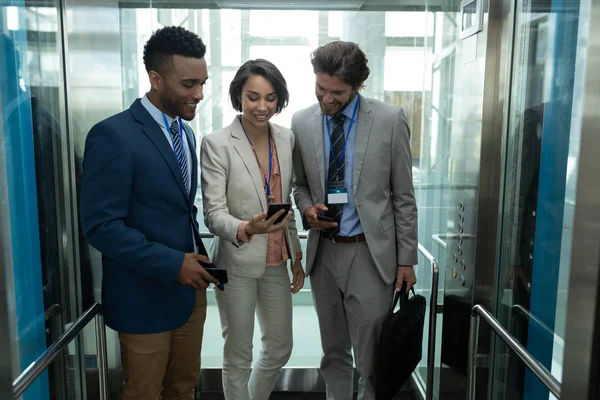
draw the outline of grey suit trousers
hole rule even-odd
[[[353,350],[357,370],[360,374],[358,400],[375,400],[375,371],[376,351],[382,323],[393,299],[394,289],[393,285],[384,283],[376,269],[366,242],[354,243],[336,243],[321,237],[310,279],[315,306],[319,321],[323,354],[320,370],[326,383],[328,400],[351,400],[353,396]]]

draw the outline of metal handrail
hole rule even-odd
[[[12,385],[13,398],[17,400],[30,385],[46,370],[57,355],[70,344],[92,319],[95,319],[96,325],[96,341],[98,356],[98,362],[100,393],[100,400],[106,400],[108,391],[107,384],[107,357],[106,338],[104,320],[101,305],[97,303],[92,306],[65,332],[43,353],[22,372],[14,381]]]
[[[437,303],[438,297],[439,275],[439,265],[438,260],[429,253],[421,243],[418,243],[418,249],[430,263],[432,268],[432,282],[429,309],[429,325],[428,344],[427,367],[426,390],[425,389],[426,400],[432,400],[433,398],[434,375],[435,359],[435,343],[437,324],[438,305]]]
[[[441,239],[440,234],[433,234],[432,237],[433,241],[439,244],[442,248],[446,249],[447,247],[447,242]]]
[[[555,333],[554,331],[553,331],[539,319],[520,304],[515,304],[514,306],[513,304],[513,309],[517,310],[519,312],[525,317],[535,322],[536,323],[545,331],[551,336],[554,337]]]
[[[446,249],[447,247],[447,242],[442,239],[475,239],[476,236],[473,234],[468,234],[462,233],[464,234],[449,233],[443,234],[445,233],[441,233],[437,234],[433,234],[431,238],[443,248]]]
[[[472,310],[471,315],[469,340],[468,361],[468,375],[467,400],[475,399],[475,372],[479,331],[479,323],[481,317],[490,327],[517,355],[525,364],[554,395],[559,400],[561,396],[561,385],[555,377],[514,337],[508,332],[490,312],[480,305],[475,305]]]
[[[61,308],[59,304],[53,304],[49,309],[44,312],[44,319],[47,321],[57,315],[61,312]]]

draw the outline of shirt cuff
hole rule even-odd
[[[245,243],[249,243],[252,239],[252,235],[248,235],[245,230],[245,229],[249,222],[247,221],[243,221],[239,224],[237,234],[237,239],[241,242]]]

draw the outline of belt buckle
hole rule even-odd
[[[334,244],[336,243],[335,238],[335,236],[332,236],[331,239]]]

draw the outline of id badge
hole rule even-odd
[[[346,187],[329,187],[327,195],[328,197],[328,204],[348,204],[348,195]]]

